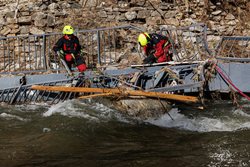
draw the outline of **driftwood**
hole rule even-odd
[[[198,102],[198,98],[197,97],[181,95],[173,94],[168,94],[156,92],[148,92],[137,90],[130,90],[115,88],[111,89],[107,88],[91,88],[79,87],[75,87],[55,86],[47,86],[33,85],[31,88],[34,90],[51,91],[70,92],[89,93],[103,93],[101,94],[110,93],[111,95],[128,96],[142,96],[154,98],[166,99],[176,101],[190,103],[188,102],[194,103]]]

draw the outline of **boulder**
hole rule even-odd
[[[123,113],[127,114],[128,116],[137,117],[141,119],[155,118],[159,117],[169,111],[170,111],[171,107],[171,105],[169,102],[161,100],[161,101],[157,99],[147,99],[139,98],[136,98],[132,99],[125,99],[113,102],[115,103],[115,108]]]

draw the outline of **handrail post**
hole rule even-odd
[[[43,34],[43,43],[42,50],[42,54],[44,58],[44,65],[46,71],[48,68],[48,64],[46,56],[46,36],[47,35]]]
[[[210,57],[210,55],[214,57],[215,57],[214,53],[212,53],[212,52],[209,48],[207,40],[207,26],[205,25],[203,25],[203,37],[204,41],[203,39],[204,45],[204,47],[207,52],[209,55]]]
[[[101,51],[100,37],[100,32],[101,31],[97,30],[97,48],[98,60],[98,64],[101,65],[101,52],[100,49]]]

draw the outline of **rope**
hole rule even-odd
[[[157,98],[161,105],[163,109],[168,115],[171,119],[172,120],[174,120],[170,113],[169,112],[171,111],[167,111],[166,107],[164,105],[161,100],[159,96],[157,96]]]
[[[226,82],[227,80],[227,83],[231,85],[236,91],[237,89],[237,92],[248,100],[250,101],[250,97],[248,96],[244,93],[237,87],[235,87],[237,86],[233,84],[231,80],[227,77],[226,76],[218,65],[215,66],[215,67],[217,71],[222,77]]]

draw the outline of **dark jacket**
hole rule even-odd
[[[60,50],[63,50],[65,54],[69,54],[73,53],[74,55],[78,55],[80,53],[81,47],[79,41],[79,40],[76,36],[72,35],[71,39],[70,39],[65,35],[59,39],[56,43],[53,48],[54,51],[56,52]]]
[[[168,57],[169,49],[171,45],[171,43],[169,42],[167,37],[159,34],[153,33],[154,34],[149,34],[150,38],[150,40],[148,44],[144,47],[145,54],[148,56],[150,56],[152,53],[155,58],[156,58],[156,62],[160,63],[172,60],[173,59]]]

